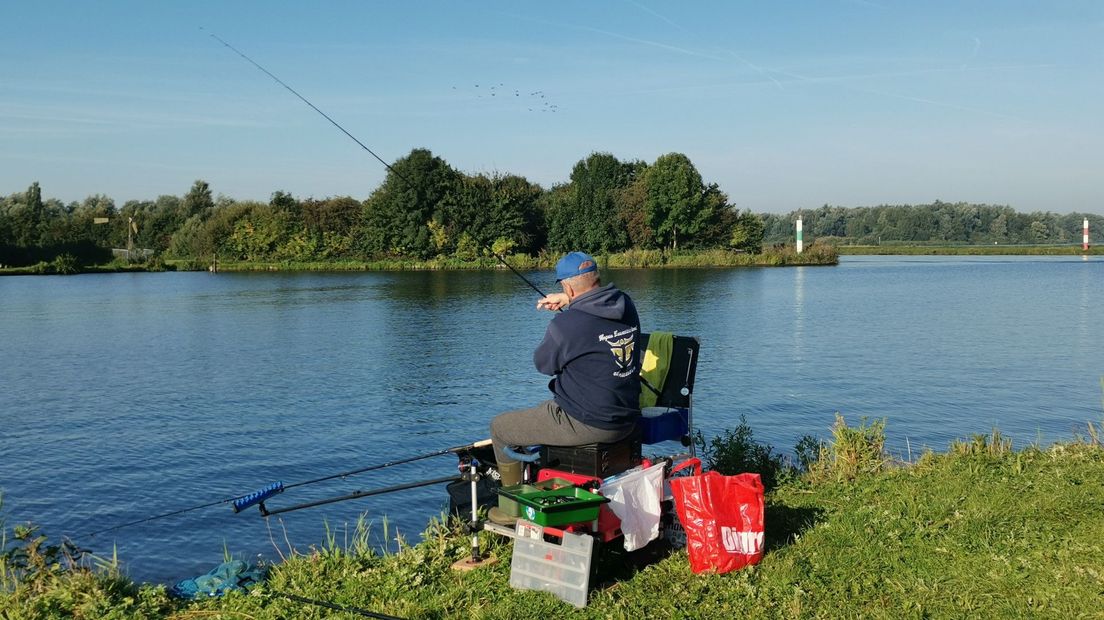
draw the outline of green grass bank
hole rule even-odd
[[[596,256],[603,268],[685,268],[837,265],[839,254],[831,246],[813,245],[798,255],[793,247],[769,248],[756,255],[720,249],[711,250],[674,252],[659,250],[636,250]],[[213,264],[220,272],[313,272],[507,269],[493,256],[482,256],[469,259],[442,257],[419,259],[400,258],[371,261],[344,260],[298,261],[260,261],[220,260]],[[0,268],[0,275],[68,275],[82,273],[136,272],[176,270],[207,271],[212,267],[212,261],[188,259],[154,259],[147,263],[128,263],[117,261],[103,265],[81,266],[70,260],[60,258],[52,262],[45,262],[30,266]],[[505,258],[513,268],[520,270],[552,269],[559,256],[543,255],[511,255]]]
[[[927,452],[908,464],[892,459],[882,451],[883,427],[880,423],[848,427],[838,420],[830,440],[813,446],[816,457],[802,474],[790,468],[769,448],[749,443],[750,434],[729,434],[709,457],[715,466],[738,463],[775,468],[777,484],[767,495],[766,552],[761,564],[727,575],[691,575],[685,552],[652,549],[604,558],[600,582],[592,585],[588,608],[579,611],[545,593],[516,591],[509,587],[509,544],[484,540],[500,563],[464,574],[452,571],[449,564],[467,554],[468,539],[453,527],[434,521],[418,543],[382,553],[372,550],[361,526],[346,545],[341,531],[328,544],[287,555],[286,560],[271,567],[268,582],[248,592],[192,603],[170,600],[162,586],[132,583],[106,563],[80,570],[11,555],[27,545],[7,539],[0,584],[0,618],[73,618],[264,619],[361,617],[291,601],[282,595],[293,594],[407,618],[1100,618],[1104,607],[1104,450],[1092,425],[1088,437],[1046,447],[1028,446],[1017,449],[997,432],[952,444],[944,454]]]
[[[596,256],[602,268],[685,268],[827,265],[838,265],[838,253],[830,246],[812,246],[800,255],[791,247],[767,249],[757,255],[724,250],[673,252],[657,250],[636,250]],[[375,261],[352,261],[342,260],[305,262],[219,261],[216,268],[220,271],[393,271],[416,270],[471,270],[506,269],[494,256],[483,256],[476,258],[439,257],[421,260],[401,258]],[[538,256],[512,255],[505,258],[513,268],[520,270],[552,269],[560,256],[543,254]],[[181,269],[207,269],[209,265],[188,261],[170,261],[169,264]]]

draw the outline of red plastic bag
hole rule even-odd
[[[694,573],[709,571],[724,573],[757,563],[761,559],[764,539],[764,490],[759,475],[747,473],[734,476],[726,476],[711,470],[703,475],[673,478],[670,482],[679,519],[685,531],[691,568]]]

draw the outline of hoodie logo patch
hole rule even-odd
[[[621,369],[625,369],[631,364],[633,357],[633,353],[635,342],[632,336],[615,341],[608,342],[608,343],[618,365]]]
[[[617,367],[613,374],[618,377],[626,377],[636,372],[634,361],[635,339],[637,328],[633,327],[629,329],[615,332],[611,334],[604,334],[599,336],[599,340],[609,346]]]

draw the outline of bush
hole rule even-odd
[[[28,585],[33,589],[42,589],[61,574],[79,566],[79,562],[86,552],[67,539],[58,544],[47,544],[47,537],[39,533],[38,526],[28,524],[13,526],[10,541],[5,530],[4,547],[0,549],[0,569],[3,573],[3,582],[7,584],[19,584]]]
[[[735,429],[726,430],[722,435],[715,437],[707,444],[701,432],[697,432],[695,440],[704,459],[706,469],[713,470],[725,475],[733,475],[741,473],[758,473],[765,488],[769,490],[775,487],[792,472],[793,468],[783,455],[775,453],[770,445],[754,442],[753,433],[744,416],[741,416],[740,423]]]
[[[835,423],[832,429],[832,441],[819,445],[819,452],[815,461],[810,461],[808,475],[814,481],[832,480],[852,480],[861,476],[882,471],[886,467],[888,460],[884,450],[885,438],[885,419],[867,424],[866,418],[862,418],[858,427],[849,427],[841,414],[837,413]]]
[[[979,434],[974,434],[969,441],[955,441],[950,444],[949,449],[950,453],[965,456],[979,456],[983,455],[997,457],[1012,452],[1012,441],[1003,437],[998,429],[994,429],[991,435]]]
[[[51,265],[52,272],[62,275],[68,275],[75,274],[80,272],[80,266],[78,265],[76,257],[71,254],[66,253],[56,256]]]
[[[175,266],[167,264],[161,256],[152,256],[146,260],[145,265],[146,271],[153,272],[163,272],[167,270],[175,270]]]
[[[795,452],[797,463],[797,467],[804,472],[808,472],[815,466],[826,446],[825,442],[817,437],[810,435],[806,435],[801,437],[795,446]]]

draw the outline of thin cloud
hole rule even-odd
[[[883,9],[887,8],[885,6],[876,2],[869,0],[844,0],[845,3],[859,6],[867,8]]]
[[[154,87],[142,90],[130,90],[76,87],[66,84],[47,82],[36,83],[24,80],[17,82],[4,80],[0,82],[0,88],[10,93],[15,92],[34,94],[62,95],[80,98],[97,97],[118,101],[123,100],[129,101],[170,102],[181,104],[190,103],[205,104],[213,98],[230,101],[248,101],[234,95],[219,91],[203,92],[188,92],[175,89]],[[163,91],[167,94],[157,94]]]
[[[7,126],[0,124],[0,134],[15,135],[31,135],[40,137],[51,136],[56,136],[65,137],[77,134],[108,134],[113,133],[112,129],[102,127],[98,128],[86,127],[75,128],[70,126],[62,127],[39,126],[35,127],[22,125],[11,126]]]
[[[880,96],[905,100],[923,104],[982,114],[1011,120],[1024,121],[1025,119],[991,110],[936,100],[885,91],[848,87],[859,92]],[[764,69],[742,58],[733,52],[729,51],[732,56],[769,79],[779,88],[783,88],[781,83],[769,73],[776,73],[804,83],[817,83],[827,81],[840,81],[844,79],[870,79],[887,76],[874,74],[831,78],[822,78],[807,76],[785,71]],[[660,42],[642,39],[610,31],[584,26],[572,26],[578,29],[585,30],[628,41],[651,46],[686,55],[721,61],[725,59],[716,56]],[[861,0],[852,0],[857,3],[878,8],[884,8],[879,5]],[[976,49],[980,49],[980,40],[976,38]]]
[[[1021,122],[1028,122],[1024,118],[987,109],[947,102],[929,99],[896,93],[866,89],[856,89],[858,91],[881,96],[900,99],[918,103],[976,113],[1008,120],[1013,120]]]
[[[932,68],[896,71],[818,76],[807,76],[794,79],[798,81],[813,83],[822,83],[844,81],[909,77],[930,74],[961,72],[963,68],[937,67]],[[975,72],[985,72],[1029,69],[1052,68],[1058,66],[1050,63],[1031,63],[1027,64],[975,66],[964,69]],[[771,69],[769,70],[786,76],[785,70]]]
[[[815,76],[802,75],[782,70],[761,68],[763,79],[744,79],[704,82],[674,86],[635,89],[630,91],[620,91],[618,95],[632,96],[650,94],[716,90],[722,88],[741,87],[771,83],[781,87],[787,84],[832,84],[841,82],[870,80],[884,78],[907,77],[935,73],[958,73],[961,69],[953,68],[938,68],[893,72]],[[1013,65],[982,67],[971,67],[966,70],[976,72],[1002,70],[1044,68],[1056,66],[1047,64],[1033,64],[1029,65]],[[898,96],[878,91],[877,94],[899,98]],[[780,79],[769,75],[770,71],[778,74]],[[860,90],[856,87],[845,86],[853,90]]]
[[[155,113],[132,113],[118,114],[114,106],[111,111],[101,110],[89,110],[86,106],[74,111],[63,107],[49,108],[41,111],[16,106],[0,107],[0,120],[11,119],[58,125],[95,126],[107,129],[133,130],[158,128],[171,126],[236,128],[249,127],[266,127],[271,125],[251,119]]]
[[[885,91],[849,86],[844,87],[862,93],[910,101],[918,103],[977,113],[994,117],[1019,121],[1025,121],[1025,119],[987,109],[919,97]],[[802,82],[815,83],[822,81],[816,78],[785,71],[776,71],[781,74]]]
[[[101,118],[96,118],[84,116],[78,116],[58,114],[46,114],[37,112],[31,113],[6,110],[0,109],[0,119],[12,119],[28,121],[35,121],[53,124],[101,125],[104,126],[121,124],[120,121]]]
[[[762,68],[739,55],[734,52],[730,51],[729,52],[732,56],[775,84],[780,90],[783,89],[782,83]]]
[[[626,0],[624,1],[647,13],[684,32],[689,32],[687,29],[672,20],[648,7],[632,0]]]
[[[637,38],[622,34],[586,26],[573,26],[578,29],[589,31],[631,42],[642,44],[686,55],[724,62],[724,58],[689,49],[660,42]]]
[[[615,32],[592,27],[546,20],[523,15],[499,13],[515,19],[537,23],[550,26],[591,32],[618,39],[671,51],[676,53],[718,61],[725,63],[726,59],[694,50],[661,42],[638,38]]]
[[[171,165],[158,163],[151,160],[115,160],[98,157],[77,157],[69,155],[61,156],[39,156],[22,153],[18,154],[0,152],[0,159],[9,159],[54,164],[81,164],[100,165],[122,169],[131,168],[140,168],[175,171],[185,171],[194,170],[192,166]]]

